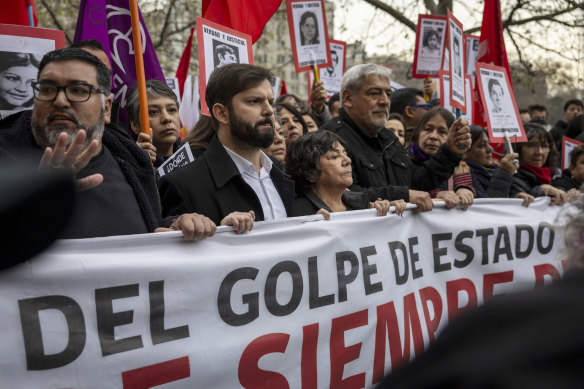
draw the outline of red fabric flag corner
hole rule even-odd
[[[247,34],[251,35],[254,44],[263,33],[264,26],[277,10],[283,0],[202,0],[202,12],[203,18]]]
[[[191,30],[189,38],[184,51],[181,57],[177,71],[175,76],[178,79],[180,95],[180,98],[182,98],[184,89],[184,84],[187,77],[189,68],[191,55],[193,35],[195,29],[194,26]]]
[[[287,90],[285,81],[282,78],[281,82],[282,88],[281,86],[280,96],[283,95],[288,94],[288,91]]]
[[[17,25],[30,26],[29,19],[28,6],[31,5],[33,10],[34,26],[37,26],[38,21],[37,20],[36,8],[34,0],[11,0],[2,2],[2,10],[0,13],[0,23],[5,24],[13,24]]]

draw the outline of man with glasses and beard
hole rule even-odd
[[[111,79],[110,70],[94,55],[77,48],[66,48],[50,52],[44,56],[40,64],[37,81],[33,83],[34,103],[33,110],[11,116],[0,123],[0,161],[8,164],[2,168],[10,168],[10,163],[23,165],[23,159],[28,157],[35,167],[40,165],[41,169],[66,169],[76,175],[79,190],[72,219],[61,238],[70,239],[146,233],[164,227],[183,231],[185,240],[197,240],[214,234],[216,225],[203,215],[183,215],[162,220],[156,186],[149,158],[120,127],[110,124],[110,118],[112,101],[110,94]],[[34,215],[19,215],[23,218]]]
[[[268,70],[258,66],[243,64],[228,64],[213,71],[207,84],[205,97],[216,132],[205,153],[193,163],[162,177],[159,186],[164,216],[185,212],[196,212],[204,214],[216,223],[234,226],[239,233],[251,229],[254,220],[267,220],[285,218],[291,214],[294,195],[294,183],[260,150],[272,144],[274,136],[272,103],[274,98],[270,82],[272,75]],[[222,219],[231,214],[232,218]]]

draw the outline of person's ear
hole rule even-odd
[[[352,108],[353,104],[352,103],[352,97],[351,93],[347,90],[346,89],[342,91],[342,107]]]
[[[110,124],[111,120],[111,114],[112,102],[112,98],[108,96],[106,99],[104,109],[104,123],[106,124]]]
[[[130,126],[132,130],[136,135],[140,134],[141,130],[140,125],[137,123],[133,121],[130,121]]]
[[[404,110],[404,117],[413,118],[414,116],[414,108],[409,106],[407,106]]]
[[[215,103],[217,104],[214,104],[212,109],[213,115],[219,122],[221,124],[228,126],[230,125],[229,118],[229,112],[228,108],[224,105],[219,103]]]

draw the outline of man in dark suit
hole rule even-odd
[[[164,215],[172,215],[186,211],[203,213],[216,223],[235,226],[237,233],[250,230],[254,220],[266,220],[284,218],[291,214],[294,195],[294,183],[260,150],[272,144],[274,135],[272,102],[274,98],[270,83],[271,73],[262,67],[245,64],[229,64],[214,70],[208,81],[205,98],[217,133],[210,143],[205,153],[193,163],[162,177],[159,186]]]

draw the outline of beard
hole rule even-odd
[[[86,137],[81,150],[85,150],[93,140],[101,141],[104,131],[104,116],[105,110],[103,105],[101,109],[98,122],[90,126],[84,126],[81,122],[80,118],[73,112],[64,110],[54,109],[49,113],[41,123],[37,119],[34,110],[31,121],[31,125],[34,138],[37,144],[42,148],[50,147],[54,148],[61,133],[64,132],[68,133],[67,147],[71,144],[81,129],[85,129]],[[71,120],[76,124],[73,129],[61,124],[50,126],[49,121],[50,117],[56,113],[67,114]]]
[[[241,120],[232,111],[234,110],[229,110],[230,129],[232,136],[236,138],[248,146],[251,147],[267,148],[274,142],[274,131],[273,127],[274,125],[272,119],[269,117],[256,122],[253,126],[251,123]],[[271,127],[271,131],[263,132],[260,131],[259,126],[263,125],[268,123]]]

